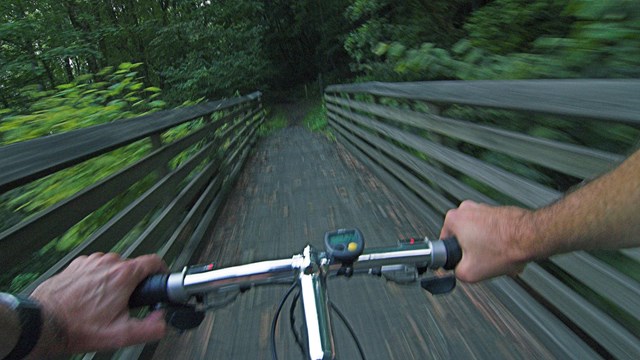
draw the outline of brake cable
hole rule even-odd
[[[278,359],[276,347],[275,336],[276,328],[279,316],[284,304],[293,291],[298,285],[298,283],[294,282],[291,287],[287,290],[280,303],[275,314],[272,322],[271,333],[271,342],[272,356],[273,360],[277,360]]]

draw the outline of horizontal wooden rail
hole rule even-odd
[[[161,133],[180,124],[237,106],[246,102],[259,99],[261,94],[257,92],[246,96],[236,98],[205,103],[181,109],[167,110],[135,118],[91,127],[36,139],[26,142],[17,143],[0,148],[0,193],[45,176],[59,170],[150,136]]]
[[[361,93],[394,98],[418,100],[440,105],[448,105],[452,104],[504,109],[556,115],[572,118],[592,119],[633,123],[640,123],[640,83],[636,80],[601,80],[580,79],[576,80],[523,80],[501,81],[449,81],[406,83],[386,83],[374,82],[358,84],[335,85],[327,88],[326,93]]]
[[[260,92],[246,96],[211,102],[181,109],[171,110],[0,147],[0,192],[7,192],[59,171],[143,139],[149,139],[153,146],[147,155],[60,202],[27,218],[0,234],[1,273],[10,273],[19,268],[29,269],[30,263],[39,259],[34,254],[112,200],[128,191],[136,184],[152,175],[153,181],[119,211],[74,247],[60,256],[53,266],[38,270],[39,276],[23,289],[23,293],[29,293],[39,284],[65,267],[77,256],[98,251],[106,252],[115,249],[126,257],[155,252],[163,256],[166,262],[175,267],[188,261],[217,213],[256,140],[256,130],[264,120]],[[178,126],[190,122],[191,131],[171,142],[162,143],[162,134]],[[171,164],[177,156],[185,156],[187,151],[189,156],[172,168]]]
[[[392,121],[396,121],[417,128],[460,139],[470,143],[500,152],[505,152],[526,161],[541,165],[572,176],[587,178],[611,169],[612,164],[620,162],[624,157],[618,155],[588,148],[530,136],[435,115],[400,109],[396,109],[380,105],[364,103],[359,101],[348,101],[334,97],[328,97],[328,102],[343,106],[348,106],[352,109],[366,112]]]
[[[488,163],[471,155],[465,143],[483,150],[475,153],[495,152],[575,179],[590,179],[609,170],[624,159],[624,154],[593,149],[585,146],[537,137],[496,127],[501,120],[508,125],[509,118],[499,118],[501,114],[517,113],[553,115],[580,124],[579,118],[636,126],[640,124],[640,80],[538,80],[533,81],[451,81],[414,83],[373,83],[334,85],[325,90],[325,100],[329,121],[340,143],[373,171],[433,228],[431,232],[438,235],[444,214],[457,202],[468,199],[496,205],[507,199],[513,204],[535,208],[546,205],[561,196],[561,192],[502,166]],[[491,285],[500,297],[524,323],[531,324],[532,330],[556,356],[575,358],[609,356],[632,359],[640,357],[640,283],[588,252],[577,252],[553,257],[543,264],[531,264],[516,282],[506,279],[496,279]],[[444,115],[441,110],[455,106],[500,109],[505,112],[493,112],[494,119],[485,123]],[[639,249],[629,249],[618,252],[631,260],[639,261]]]

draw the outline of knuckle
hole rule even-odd
[[[85,262],[89,259],[89,257],[85,255],[84,255],[76,257],[73,261],[70,262],[69,267],[76,266],[81,264]]]
[[[451,209],[447,211],[446,216],[446,217],[450,217],[454,215],[456,213],[457,209]]]
[[[465,283],[473,283],[477,282],[477,280],[473,274],[474,273],[466,271],[463,269],[456,269],[456,273],[455,274],[457,278],[461,281]]]
[[[470,200],[464,200],[460,205],[459,207],[462,208],[467,208],[472,207],[476,205],[477,205],[474,201]]]
[[[452,209],[448,210],[445,216],[445,222],[451,223],[449,222],[454,221],[457,213],[457,209]]]
[[[137,258],[136,260],[141,262],[144,263],[153,264],[157,264],[161,262],[162,261],[160,257],[156,254],[146,254],[148,255],[143,255]]]
[[[111,253],[104,254],[101,258],[102,262],[105,263],[116,263],[121,260],[120,255],[116,253],[111,252]]]
[[[91,254],[86,258],[91,261],[99,259],[105,254],[102,252],[95,252]]]

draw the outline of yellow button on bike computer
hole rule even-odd
[[[348,245],[348,250],[354,252],[352,251],[356,251],[358,247],[358,244],[355,242],[350,242]]]

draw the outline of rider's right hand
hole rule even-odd
[[[522,271],[527,262],[531,260],[530,256],[531,252],[527,240],[532,232],[531,211],[515,207],[495,207],[467,200],[461,203],[460,208],[450,210],[446,215],[440,238],[456,237],[462,249],[462,258],[456,269],[456,277],[465,282],[476,282],[501,275],[513,275]]]

